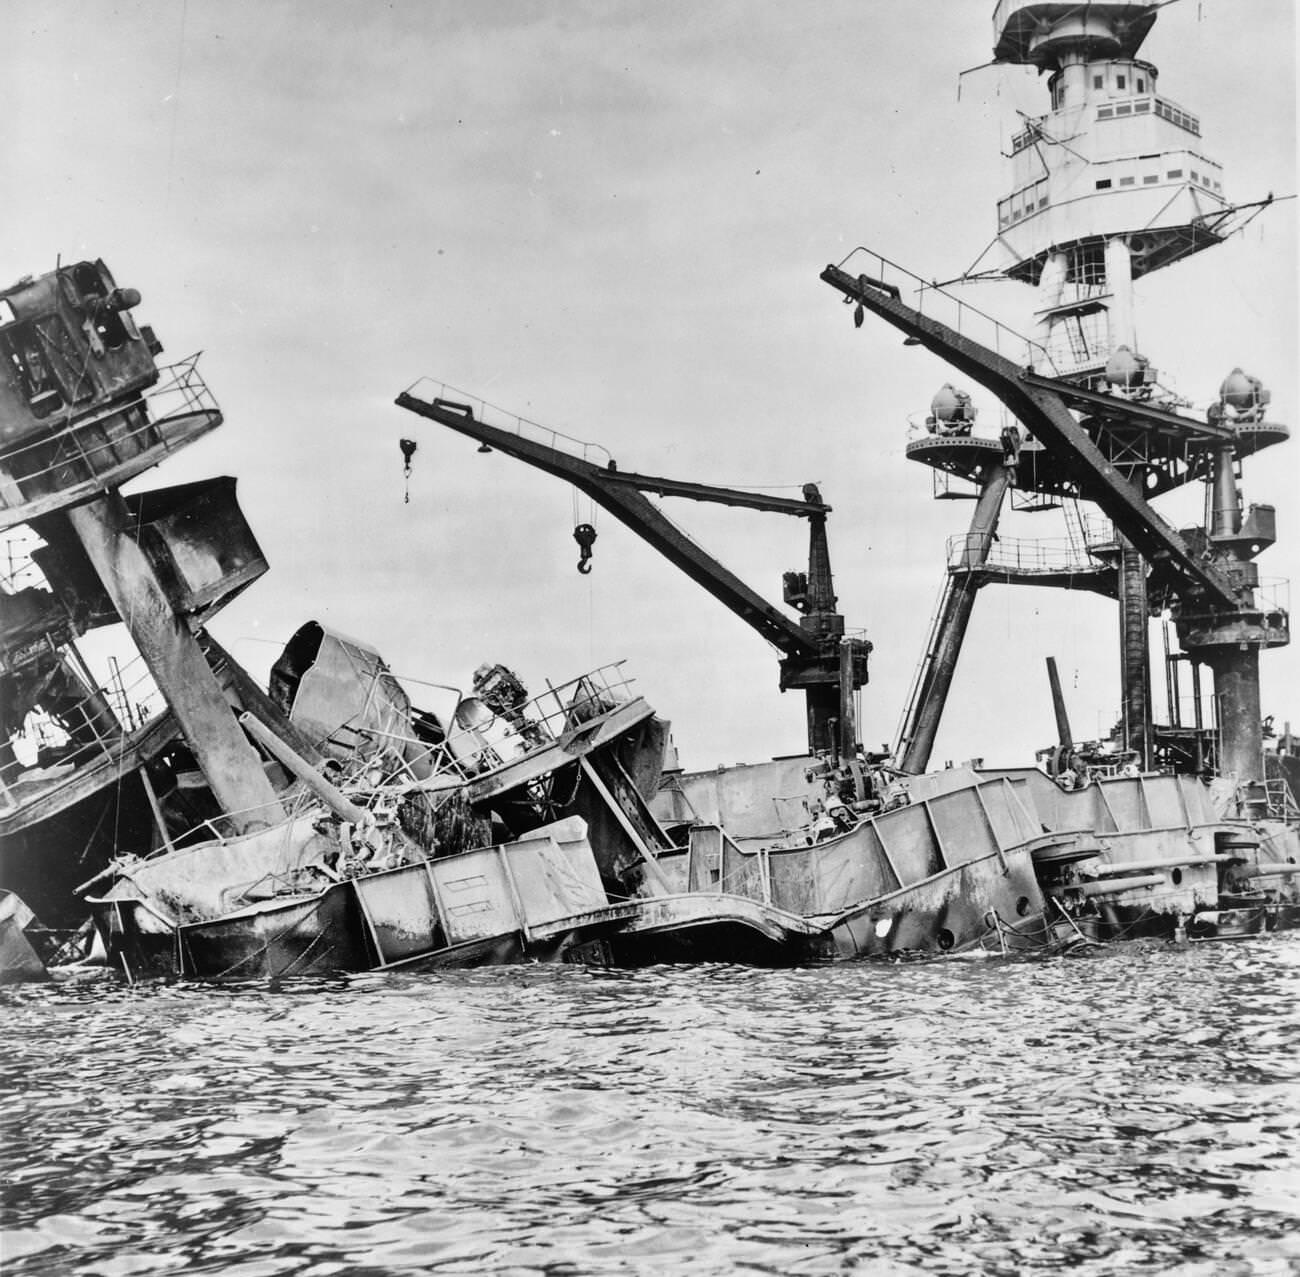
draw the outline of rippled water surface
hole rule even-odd
[[[108,979],[4,990],[4,1270],[5,1274],[377,1274],[417,1272],[914,1273],[1030,1272],[1219,1274],[1300,1272],[1300,936],[1232,945],[1134,948],[1038,963],[855,964],[780,973],[719,966],[605,973],[550,966],[233,987],[182,985],[126,988]]]

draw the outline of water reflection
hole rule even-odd
[[[3,1250],[6,1274],[370,1274],[420,1272],[835,1272],[858,1266],[879,1273],[1177,1273],[1185,1276],[1299,1271],[1300,937],[1238,945],[1132,949],[1044,963],[856,964],[787,973],[720,967],[613,973],[539,967],[227,987],[66,984],[7,990],[2,1141],[6,1180]]]

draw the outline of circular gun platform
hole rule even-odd
[[[1208,476],[1217,441],[1205,434],[1179,437],[1175,432],[1096,415],[1080,422],[1107,459],[1150,498]],[[999,439],[970,435],[935,435],[914,439],[905,446],[905,456],[977,485],[989,473],[990,467],[1002,464],[1005,448]],[[1020,446],[1014,485],[1023,491],[1053,496],[1081,496],[1076,478],[1066,459],[1059,457],[1032,438]],[[1245,457],[1290,438],[1289,426],[1270,422],[1233,424],[1237,456]]]

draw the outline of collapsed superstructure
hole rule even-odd
[[[89,867],[100,868],[119,840],[151,848],[170,839],[169,812],[207,813],[217,803],[236,833],[283,816],[274,783],[234,718],[251,690],[202,631],[205,622],[267,566],[237,507],[231,478],[123,497],[120,486],[221,424],[221,415],[192,358],[159,368],[160,342],[131,316],[140,294],[117,286],[104,263],[86,261],[20,281],[0,295],[0,529],[12,535],[0,636],[4,742],[0,747],[5,877],[47,920],[67,924],[71,884]],[[140,659],[98,676],[85,660],[79,639],[110,627],[125,628]],[[76,848],[70,857],[47,852],[59,846]]]
[[[373,648],[310,622],[289,640],[264,690],[208,634],[207,621],[268,568],[226,478],[125,495],[119,487],[222,423],[193,359],[160,369],[156,336],[131,318],[140,294],[117,286],[103,262],[76,262],[0,292],[0,528],[12,534],[0,624],[4,742],[0,749],[2,887],[26,903],[6,905],[2,920],[28,969],[27,936],[51,950],[91,907],[107,955],[128,973],[283,974],[429,961],[440,965],[562,953],[596,936],[608,952],[660,953],[652,936],[700,929],[670,901],[648,915],[643,898],[675,895],[655,856],[673,848],[645,804],[657,789],[667,729],[616,668],[596,670],[534,698],[511,670],[487,662],[440,712],[418,705]],[[737,906],[758,950],[815,934],[818,929],[741,901]],[[118,655],[97,658],[86,639],[112,636]]]
[[[1288,614],[1262,593],[1254,560],[1276,537],[1271,506],[1244,506],[1237,483],[1242,460],[1287,438],[1258,380],[1236,368],[1203,414],[1165,390],[1138,342],[1132,282],[1219,242],[1260,207],[1229,205],[1195,118],[1156,91],[1157,70],[1137,56],[1160,4],[1003,3],[994,12],[996,60],[1047,71],[1052,110],[1027,122],[1011,148],[1012,192],[997,208],[1003,273],[1038,289],[1037,331],[1028,339],[866,249],[822,273],[862,321],[873,312],[996,396],[1006,411],[997,431],[982,434],[971,394],[947,384],[907,452],[976,500],[969,532],[955,544],[940,606],[893,752],[863,751],[856,703],[871,646],[836,609],[824,500],[813,484],[797,500],[623,470],[609,457],[424,378],[398,397],[400,407],[566,480],[610,511],[778,649],[781,688],[804,693],[807,754],[690,774],[672,767],[666,726],[615,665],[531,695],[516,672],[488,661],[460,688],[396,675],[372,646],[308,621],[287,642],[264,689],[211,638],[207,622],[268,569],[228,477],[128,494],[121,487],[222,423],[193,358],[160,368],[160,344],[102,262],[78,262],[0,291],[0,530],[14,536],[0,593],[0,943],[25,973],[91,909],[100,946],[126,975],[267,976],[552,958],[621,964],[697,959],[785,962],[868,955],[1039,949],[1139,934],[1225,938],[1294,924],[1300,917],[1300,834],[1290,790],[1266,769],[1258,655],[1289,640]],[[1123,714],[1115,740],[1075,742],[1052,666],[1058,741],[1034,768],[926,770],[978,590],[993,580],[1091,589],[1118,600]],[[809,525],[808,570],[784,574],[781,612],[670,523],[646,494],[719,502],[802,517]],[[1191,666],[1194,721],[1153,722],[1149,618],[1167,608],[1182,646],[1166,667]],[[1075,510],[1081,549],[1056,561],[997,535],[1005,501]],[[1194,480],[1207,488],[1204,526],[1174,529],[1151,501]],[[579,571],[590,568],[595,527],[578,525]],[[134,654],[125,664],[95,649],[111,635]]]

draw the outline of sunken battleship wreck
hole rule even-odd
[[[616,664],[531,694],[516,672],[487,661],[457,687],[397,677],[374,646],[307,621],[287,642],[264,689],[208,633],[210,619],[269,569],[227,477],[124,495],[121,487],[222,423],[194,359],[160,366],[161,345],[102,261],[63,266],[0,292],[0,522],[11,540],[0,615],[0,931],[6,971],[19,977],[92,949],[126,975],[245,978],[550,959],[614,964],[714,960],[780,964],[862,956],[1025,951],[1148,935],[1193,940],[1260,934],[1300,922],[1300,823],[1291,786],[1297,762],[1289,735],[1266,742],[1259,691],[1260,654],[1289,641],[1288,615],[1262,592],[1254,559],[1276,538],[1273,508],[1243,505],[1237,481],[1244,460],[1288,438],[1258,380],[1236,369],[1204,412],[1169,394],[1136,343],[1133,281],[1221,242],[1264,207],[1226,202],[1220,167],[1202,154],[1198,120],[1157,92],[1155,67],[1137,57],[1160,5],[1001,2],[994,13],[995,59],[1047,72],[1052,109],[1027,123],[1012,148],[1012,192],[998,207],[1001,273],[1038,290],[1038,332],[1028,339],[867,249],[821,274],[862,325],[870,313],[937,355],[1004,405],[1000,428],[983,433],[969,393],[946,385],[907,455],[931,467],[946,494],[974,498],[970,531],[951,548],[944,591],[892,751],[867,754],[860,745],[856,696],[867,680],[870,646],[836,611],[825,502],[812,484],[798,501],[622,470],[586,446],[423,378],[396,399],[399,407],[567,481],[629,526],[781,652],[780,688],[804,694],[807,754],[695,774],[676,769],[667,726]],[[1112,740],[1076,742],[1051,666],[1058,739],[1031,767],[926,770],[975,599],[990,582],[1095,590],[1118,603],[1123,713]],[[782,611],[675,528],[646,493],[767,509],[808,520],[808,570],[785,573]],[[1180,646],[1165,670],[1193,683],[1193,721],[1153,722],[1150,618],[1168,612]],[[1064,558],[997,535],[1005,501],[1075,512],[1075,553]],[[1176,530],[1151,506],[1156,497],[1194,482],[1206,487],[1205,525]],[[580,570],[589,569],[595,529],[579,525]],[[129,642],[133,659],[103,658],[99,639]]]

